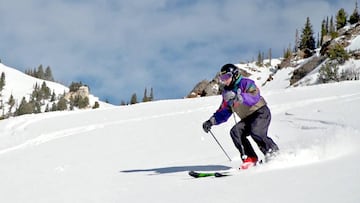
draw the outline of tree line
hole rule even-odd
[[[360,19],[360,16],[358,10],[358,4],[356,0],[355,7],[350,16],[346,12],[343,8],[339,9],[336,14],[335,19],[333,16],[324,18],[321,23],[321,33],[317,34],[317,39],[314,37],[314,33],[312,25],[309,17],[306,18],[306,21],[301,33],[301,35],[299,38],[299,32],[300,31],[296,30],[295,35],[295,43],[292,49],[291,45],[283,50],[283,58],[288,59],[292,57],[292,53],[300,50],[304,51],[305,50],[312,51],[316,49],[321,47],[327,40],[331,39],[338,37],[338,30],[344,27],[349,23],[351,25],[358,23]],[[272,54],[271,47],[265,56],[264,51],[259,51],[256,62],[257,66],[266,66],[271,64]],[[263,63],[266,56],[270,61],[266,64]]]
[[[45,70],[44,69],[42,65],[39,65],[38,68],[30,69],[25,70],[25,74],[29,75],[36,78],[45,80],[54,82],[55,81],[50,66],[47,66]]]
[[[145,88],[143,96],[141,102],[147,102],[154,101],[154,95],[153,88],[150,89],[150,92],[148,96],[148,92],[147,88]],[[139,103],[138,97],[136,93],[134,93],[131,95],[130,102],[125,102],[123,99],[120,104],[121,105],[130,105]]]
[[[313,51],[317,48],[319,48],[339,36],[339,30],[343,28],[348,24],[353,25],[360,22],[360,16],[358,12],[358,5],[355,1],[355,7],[350,17],[343,8],[339,9],[335,17],[335,21],[333,16],[324,18],[321,24],[321,34],[318,34],[318,39],[316,43],[315,39],[314,34],[311,23],[309,17],[307,17],[306,22],[302,31],[301,37],[299,41],[296,41],[296,49],[305,50]],[[346,50],[344,46],[338,43],[336,43],[328,47],[328,51],[325,53],[329,60],[327,61],[321,66],[319,71],[318,82],[323,83],[332,81],[351,80],[359,80],[360,74],[360,69],[355,66],[355,65],[340,72],[339,71],[339,66],[345,63],[350,57],[350,53]],[[289,55],[286,57],[292,57]]]

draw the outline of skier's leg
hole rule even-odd
[[[254,117],[252,117],[250,125],[251,127],[251,135],[254,140],[257,144],[262,152],[266,155],[266,153],[278,151],[279,149],[275,142],[269,137],[267,136],[268,128],[270,124],[271,118],[271,114],[269,108],[265,106],[261,108],[256,112],[255,111]]]
[[[245,122],[240,121],[231,129],[230,134],[234,144],[239,151],[242,159],[244,156],[245,155],[249,157],[257,157],[249,141],[249,140],[245,137],[249,135],[249,129],[248,131]]]

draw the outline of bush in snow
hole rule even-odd
[[[324,66],[323,64],[319,71],[319,75],[318,79],[320,83],[325,83],[333,81],[340,81],[339,70],[338,63],[335,61],[331,61],[326,63],[325,64]]]

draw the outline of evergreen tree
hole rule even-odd
[[[55,102],[52,104],[51,111],[57,111],[58,109],[57,104]],[[66,109],[66,108],[65,107],[65,109]]]
[[[295,37],[295,41],[294,52],[297,52],[300,45],[299,34],[298,28],[297,30],[296,28]]]
[[[18,116],[26,114],[30,114],[33,113],[35,108],[32,102],[27,102],[25,97],[23,97],[21,102],[17,110],[16,111],[16,115]]]
[[[300,50],[311,49],[309,50],[314,50],[315,48],[315,40],[313,34],[314,34],[312,28],[311,22],[309,17],[308,16],[304,27],[302,33],[300,43]]]
[[[324,36],[326,36],[328,34],[326,22],[325,18],[322,22],[321,29],[321,33],[320,38],[321,36],[320,41],[320,45],[323,45],[324,41],[323,42]]]
[[[36,78],[43,79],[45,78],[45,75],[44,70],[42,65],[39,65],[38,69],[36,73]]]
[[[43,112],[50,112],[49,106],[49,102],[47,105],[46,103],[45,111]]]
[[[46,80],[50,81],[54,81],[54,78],[52,74],[51,68],[48,66],[45,71],[44,78]]]
[[[333,62],[328,62],[324,64],[326,65],[322,65],[319,71],[319,73],[318,80],[323,83],[326,83],[332,81],[339,81],[340,77],[338,64]]]
[[[328,35],[330,31],[329,28],[329,17],[327,17],[326,20],[326,32]]]
[[[54,102],[56,99],[56,95],[54,90],[51,96],[50,102]]]
[[[5,73],[3,72],[1,73],[0,84],[0,93],[2,91],[5,85]]]
[[[100,105],[98,101],[96,101],[93,107],[93,109],[96,109],[100,107]]]
[[[49,99],[51,95],[51,92],[49,87],[47,87],[45,80],[42,84],[40,91],[41,99]]]
[[[59,100],[57,104],[58,105],[53,105],[53,108],[51,109],[55,109],[61,111],[67,110],[67,101],[63,95]]]
[[[291,59],[292,55],[291,49],[289,48],[285,49],[284,48],[283,58],[287,60]]]
[[[9,116],[11,113],[12,109],[15,104],[15,100],[12,94],[11,94],[7,103],[9,106]]]
[[[132,94],[130,102],[130,104],[134,104],[138,103],[137,96],[135,92],[134,94]]]
[[[78,96],[78,106],[80,109],[87,108],[89,105],[89,99],[88,97],[84,97]]]
[[[257,57],[257,60],[256,65],[259,66],[263,66],[263,55],[260,50]]]
[[[349,18],[349,22],[350,24],[354,24],[358,22],[359,22],[360,18],[360,16],[358,12],[358,5],[356,0],[355,4],[355,8],[352,14]]]
[[[72,82],[70,86],[69,85],[70,92],[74,92],[78,91],[81,86],[83,86],[82,82]]]
[[[334,46],[329,49],[328,54],[330,59],[334,61],[336,61],[340,64],[344,64],[346,60],[348,60],[350,56],[349,55],[342,45],[338,44],[335,44]]]
[[[154,97],[153,88],[151,88],[150,93],[150,101],[154,101]]]
[[[336,26],[337,30],[341,29],[342,28],[346,25],[347,21],[347,15],[344,9],[343,8],[339,10],[336,17]]]
[[[146,102],[149,101],[147,95],[147,89],[146,87],[144,91],[144,95],[142,101],[142,102]]]
[[[331,34],[332,39],[336,38],[338,36],[337,32],[335,28],[335,25],[333,21],[333,15],[330,19],[329,32],[330,36]]]

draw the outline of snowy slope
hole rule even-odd
[[[13,68],[7,66],[1,63],[0,64],[0,75],[3,71],[5,74],[5,86],[2,92],[2,98],[6,103],[9,99],[11,94],[12,94],[17,103],[20,104],[22,98],[25,96],[28,101],[30,96],[34,89],[36,82],[40,87],[44,80],[38,79],[25,74]],[[59,95],[69,91],[69,88],[57,83],[49,81],[45,81],[47,86],[50,88],[51,92],[55,92],[56,95]],[[106,107],[110,106],[110,105],[100,101],[96,96],[90,95],[89,100],[90,105],[93,106],[96,101],[100,102],[100,107]]]
[[[72,112],[57,112],[23,116],[0,121],[0,197],[2,202],[12,203],[17,202],[53,202],[182,202],[274,202],[278,203],[301,202],[355,203],[360,201],[360,171],[360,130],[358,119],[360,112],[360,81],[354,81],[314,86],[282,89],[271,89],[262,91],[270,106],[273,116],[269,134],[281,147],[281,155],[273,162],[247,171],[243,171],[234,176],[218,179],[213,178],[193,179],[186,174],[190,170],[222,170],[240,166],[239,155],[232,143],[228,132],[234,123],[233,119],[222,125],[213,127],[213,132],[234,161],[230,163],[211,137],[202,131],[201,125],[217,108],[221,99],[219,96],[193,99],[174,100],[145,103],[130,106]]]

